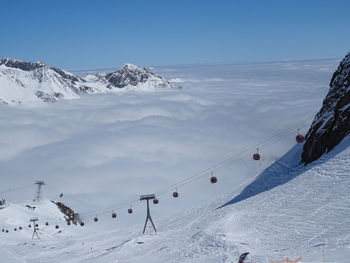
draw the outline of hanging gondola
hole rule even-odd
[[[55,229],[59,229],[59,225],[55,225]]]
[[[213,184],[217,183],[217,178],[214,176],[212,175],[215,173],[211,172],[211,175],[210,182]]]
[[[98,216],[94,217],[94,222],[98,222],[98,217],[96,217]]]
[[[35,227],[39,227],[39,225],[37,224],[35,224]]]
[[[112,214],[112,218],[116,218],[117,216],[117,215],[114,211]]]
[[[63,193],[62,192],[59,196],[61,199],[63,197]]]
[[[4,231],[7,233],[9,233],[9,230]]]
[[[153,204],[158,204],[159,202],[160,201],[156,198],[153,199]]]
[[[261,157],[259,153],[259,148],[255,149],[257,150],[257,152],[253,154],[253,160],[258,161],[262,158]]]
[[[84,226],[85,224],[82,220],[80,223],[80,226]]]
[[[173,194],[172,194],[174,198],[178,198],[179,195],[177,191],[174,191]]]
[[[29,223],[28,228],[31,228],[31,224],[30,225]]]
[[[131,207],[128,209],[128,213],[131,214],[133,213],[133,211]]]
[[[22,227],[20,225],[19,230],[22,230]]]
[[[305,138],[304,135],[300,134],[299,131],[300,129],[297,130],[297,135],[295,139],[297,143],[301,143],[304,142]]]
[[[70,226],[71,224],[71,222],[69,221],[67,221],[67,225]]]
[[[17,228],[14,228],[14,231],[17,231]]]
[[[45,225],[48,226],[49,226],[49,222],[45,222]]]
[[[4,228],[3,230],[2,228],[2,232],[5,232]]]

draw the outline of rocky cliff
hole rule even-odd
[[[317,114],[307,134],[302,155],[302,161],[306,164],[311,162],[317,159],[325,153],[330,151],[338,144],[342,141],[344,137],[348,135],[350,131],[350,52],[340,63],[339,67],[334,73],[331,79],[329,92],[323,102],[323,104],[320,110]]]

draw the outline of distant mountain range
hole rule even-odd
[[[148,90],[162,88],[176,88],[173,84],[156,74],[146,67],[141,68],[131,64],[127,64],[115,71],[110,73],[99,73],[95,75],[88,75],[83,78],[63,70],[48,65],[41,62],[28,62],[7,58],[0,58],[0,103],[11,104],[22,103],[32,101],[54,102],[60,99],[68,99],[79,98],[81,94],[98,93],[108,92],[121,89]]]

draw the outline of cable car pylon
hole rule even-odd
[[[147,202],[147,214],[145,223],[143,231],[143,235],[145,232],[148,221],[148,219],[151,223],[155,232],[157,232],[157,231],[153,222],[153,221],[151,217],[149,205],[149,200],[155,199],[155,195],[154,194],[151,194],[147,195],[141,195],[140,197],[140,201],[146,200]]]
[[[33,226],[33,231],[32,238],[33,240],[36,235],[37,239],[41,239],[40,238],[38,234],[37,230],[39,230],[38,228],[38,224],[36,222],[39,220],[36,218],[32,218],[31,217],[30,222],[32,222],[34,227]]]

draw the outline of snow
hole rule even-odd
[[[34,71],[24,71],[15,68],[11,68],[1,65],[0,68],[0,98],[8,103],[20,102],[23,103],[28,103],[32,101],[40,101],[35,94],[35,91],[39,90],[48,94],[52,94],[56,92],[64,94],[65,98],[70,99],[78,98],[79,97],[72,89],[68,88],[65,84],[61,82],[61,78],[58,73],[49,68],[45,67],[38,69]],[[41,81],[38,79],[38,75],[40,75]]]
[[[347,191],[350,184],[349,172],[350,138],[346,139],[342,144],[315,164],[303,167],[294,156],[302,150],[300,145],[295,147],[281,159],[281,162],[290,164],[292,169],[287,172],[285,167],[276,162],[258,177],[264,177],[263,182],[269,185],[277,180],[277,184],[269,190],[261,189],[261,181],[253,194],[257,194],[239,202],[216,209],[219,205],[245,191],[246,188],[242,187],[220,199],[172,218],[158,222],[158,234],[142,235],[139,230],[132,228],[104,231],[97,234],[89,234],[82,231],[73,237],[47,238],[37,241],[10,241],[2,242],[2,248],[14,254],[22,260],[30,262],[222,262],[235,262],[240,252],[250,251],[252,262],[267,262],[274,259],[304,257],[303,262],[316,262],[322,258],[322,252],[330,262],[348,262],[350,240],[349,231],[350,197]]]
[[[45,179],[44,195],[45,199],[63,201],[81,213],[86,223],[86,227],[67,227],[61,236],[52,231],[43,232],[41,239],[32,241],[30,231],[19,233],[8,233],[7,239],[1,239],[0,256],[10,262],[98,262],[236,262],[239,253],[249,251],[253,262],[266,262],[273,259],[302,256],[305,263],[319,260],[323,249],[326,256],[339,251],[346,256],[349,245],[349,229],[347,225],[349,216],[349,198],[348,193],[349,153],[347,140],[317,163],[304,167],[299,165],[301,145],[293,147],[297,128],[290,130],[277,140],[260,148],[263,158],[261,162],[252,162],[253,149],[215,173],[219,180],[215,186],[209,183],[210,172],[201,179],[178,189],[180,195],[178,199],[171,198],[171,192],[159,197],[160,205],[150,207],[159,234],[141,234],[145,216],[145,204],[138,201],[133,204],[134,214],[128,215],[126,209],[117,210],[118,220],[111,219],[111,212],[117,204],[137,200],[140,194],[152,193],[183,179],[245,149],[316,113],[325,95],[332,72],[338,64],[338,60],[318,60],[234,65],[192,65],[154,68],[156,72],[167,79],[181,80],[182,89],[171,90],[137,91],[130,90],[116,93],[87,95],[75,100],[66,100],[53,104],[36,105],[30,104],[12,107],[0,104],[1,132],[0,170],[4,173],[2,190],[28,184],[24,189],[3,194],[11,205],[0,211],[2,221],[15,217],[26,221],[30,215],[24,213],[22,201],[34,197],[34,180]],[[99,223],[94,223],[91,218],[107,206],[106,213],[99,214]],[[306,133],[310,122],[304,121],[301,132]],[[55,213],[50,220],[57,220],[61,216]],[[64,192],[64,198],[58,199],[59,192]],[[339,255],[338,262],[344,262]],[[284,157],[279,158],[290,149]]]

